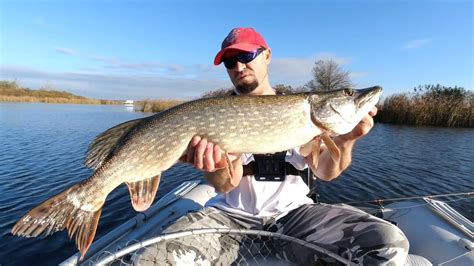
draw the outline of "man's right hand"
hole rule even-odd
[[[187,154],[186,154],[180,158],[181,161],[193,164],[197,169],[203,170],[209,172],[213,172],[226,166],[226,163],[224,155],[224,151],[218,145],[211,142],[206,139],[199,136],[194,136],[188,145]],[[228,154],[229,160],[233,163],[236,159],[240,158],[240,154]]]
[[[187,154],[183,155],[180,159],[180,161],[193,164],[197,169],[204,170],[206,180],[219,192],[229,192],[238,186],[242,178],[243,170],[242,164],[240,158],[240,154],[226,154],[231,164],[228,165],[225,152],[217,145],[199,136],[193,137],[188,146]]]

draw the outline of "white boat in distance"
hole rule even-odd
[[[126,100],[125,102],[124,100],[124,105],[127,106],[134,106],[134,101],[132,100]]]

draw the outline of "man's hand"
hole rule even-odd
[[[240,159],[240,154],[225,154],[223,150],[217,145],[199,136],[193,137],[188,146],[187,154],[181,157],[180,161],[193,164],[196,168],[205,171],[204,175],[207,181],[219,192],[229,192],[239,185],[241,178],[242,180],[243,168]],[[226,155],[230,162],[229,164],[226,159]]]
[[[368,134],[368,133],[373,127],[374,123],[373,116],[375,116],[377,112],[377,108],[373,107],[371,111],[360,121],[352,131],[346,134],[335,137],[334,141],[340,150],[341,154],[340,159],[338,162],[333,161],[327,148],[323,148],[319,157],[319,162],[317,165],[313,165],[312,161],[310,160],[311,156],[305,157],[306,161],[316,175],[321,179],[329,181],[339,176],[344,170],[348,168],[352,160],[352,150],[355,142],[360,138]]]
[[[341,141],[354,141],[366,135],[373,128],[374,122],[373,118],[377,113],[377,108],[374,106],[370,112],[360,121],[352,131],[346,134],[338,136],[337,138]]]
[[[197,169],[203,170],[209,172],[213,172],[226,166],[226,162],[224,156],[224,151],[217,145],[211,142],[206,139],[199,136],[194,136],[190,142],[188,147],[187,154],[180,158],[181,161],[193,164]],[[241,156],[237,154],[228,154],[229,160],[232,162]]]

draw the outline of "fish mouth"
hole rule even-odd
[[[361,89],[357,91],[358,95],[355,100],[355,103],[358,108],[360,108],[364,107],[367,103],[372,101],[377,98],[377,101],[379,96],[382,92],[383,88],[379,86],[375,86],[373,87],[368,88],[364,89]]]

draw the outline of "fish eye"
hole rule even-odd
[[[354,90],[353,90],[349,88],[344,88],[346,89],[343,89],[344,94],[349,96],[353,96],[354,94]]]

